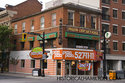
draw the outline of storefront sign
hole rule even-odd
[[[75,38],[84,39],[95,40],[99,40],[99,36],[91,35],[87,35],[75,33],[69,32],[65,32],[65,37]]]
[[[31,51],[29,55],[30,55],[31,58],[38,59],[42,58],[43,53],[43,49],[41,47],[37,47],[35,48]]]
[[[86,34],[93,35],[99,35],[99,32],[97,30],[93,30],[88,28],[89,29],[85,28],[78,28],[74,27],[76,28],[70,27],[68,27],[67,30],[67,32],[73,32]]]
[[[79,63],[78,65],[78,69],[81,71],[90,71],[92,68],[92,64],[90,63]]]
[[[57,36],[57,32],[53,32],[55,33],[51,33],[45,34],[45,39],[50,39],[58,37]],[[42,38],[40,38],[44,35],[41,35],[41,37],[37,36],[37,40],[42,40]]]

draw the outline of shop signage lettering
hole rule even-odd
[[[53,59],[59,59],[72,60],[95,60],[95,52],[92,50],[90,50],[86,51],[88,50],[83,51],[75,50],[53,50]]]
[[[78,69],[82,71],[89,71],[93,68],[92,67],[91,63],[79,63],[78,65]]]
[[[31,51],[29,55],[30,55],[31,58],[38,59],[42,58],[43,53],[43,49],[41,47],[37,47],[35,48]]]
[[[82,33],[86,34],[95,35],[99,35],[98,31],[96,30],[87,29],[83,28],[76,28],[70,27],[66,29],[68,30],[66,31],[73,32]]]

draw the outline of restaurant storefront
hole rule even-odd
[[[102,59],[102,53],[98,52],[94,50],[78,49],[73,49],[63,48],[65,49],[61,48],[63,49],[60,49],[56,50],[58,49],[51,51],[53,52],[52,59],[53,59],[57,61],[57,67],[56,71],[57,75],[64,75],[62,76],[67,75],[97,75],[98,71],[98,68],[100,68],[100,62]]]

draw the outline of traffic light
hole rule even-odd
[[[27,33],[22,33],[22,42],[25,42],[27,39]]]

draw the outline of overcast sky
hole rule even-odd
[[[0,0],[0,7],[5,8],[5,5],[8,4],[12,5],[16,5],[22,2],[27,1],[25,0]],[[44,5],[45,2],[52,1],[50,0],[39,0],[37,1],[42,1]]]

